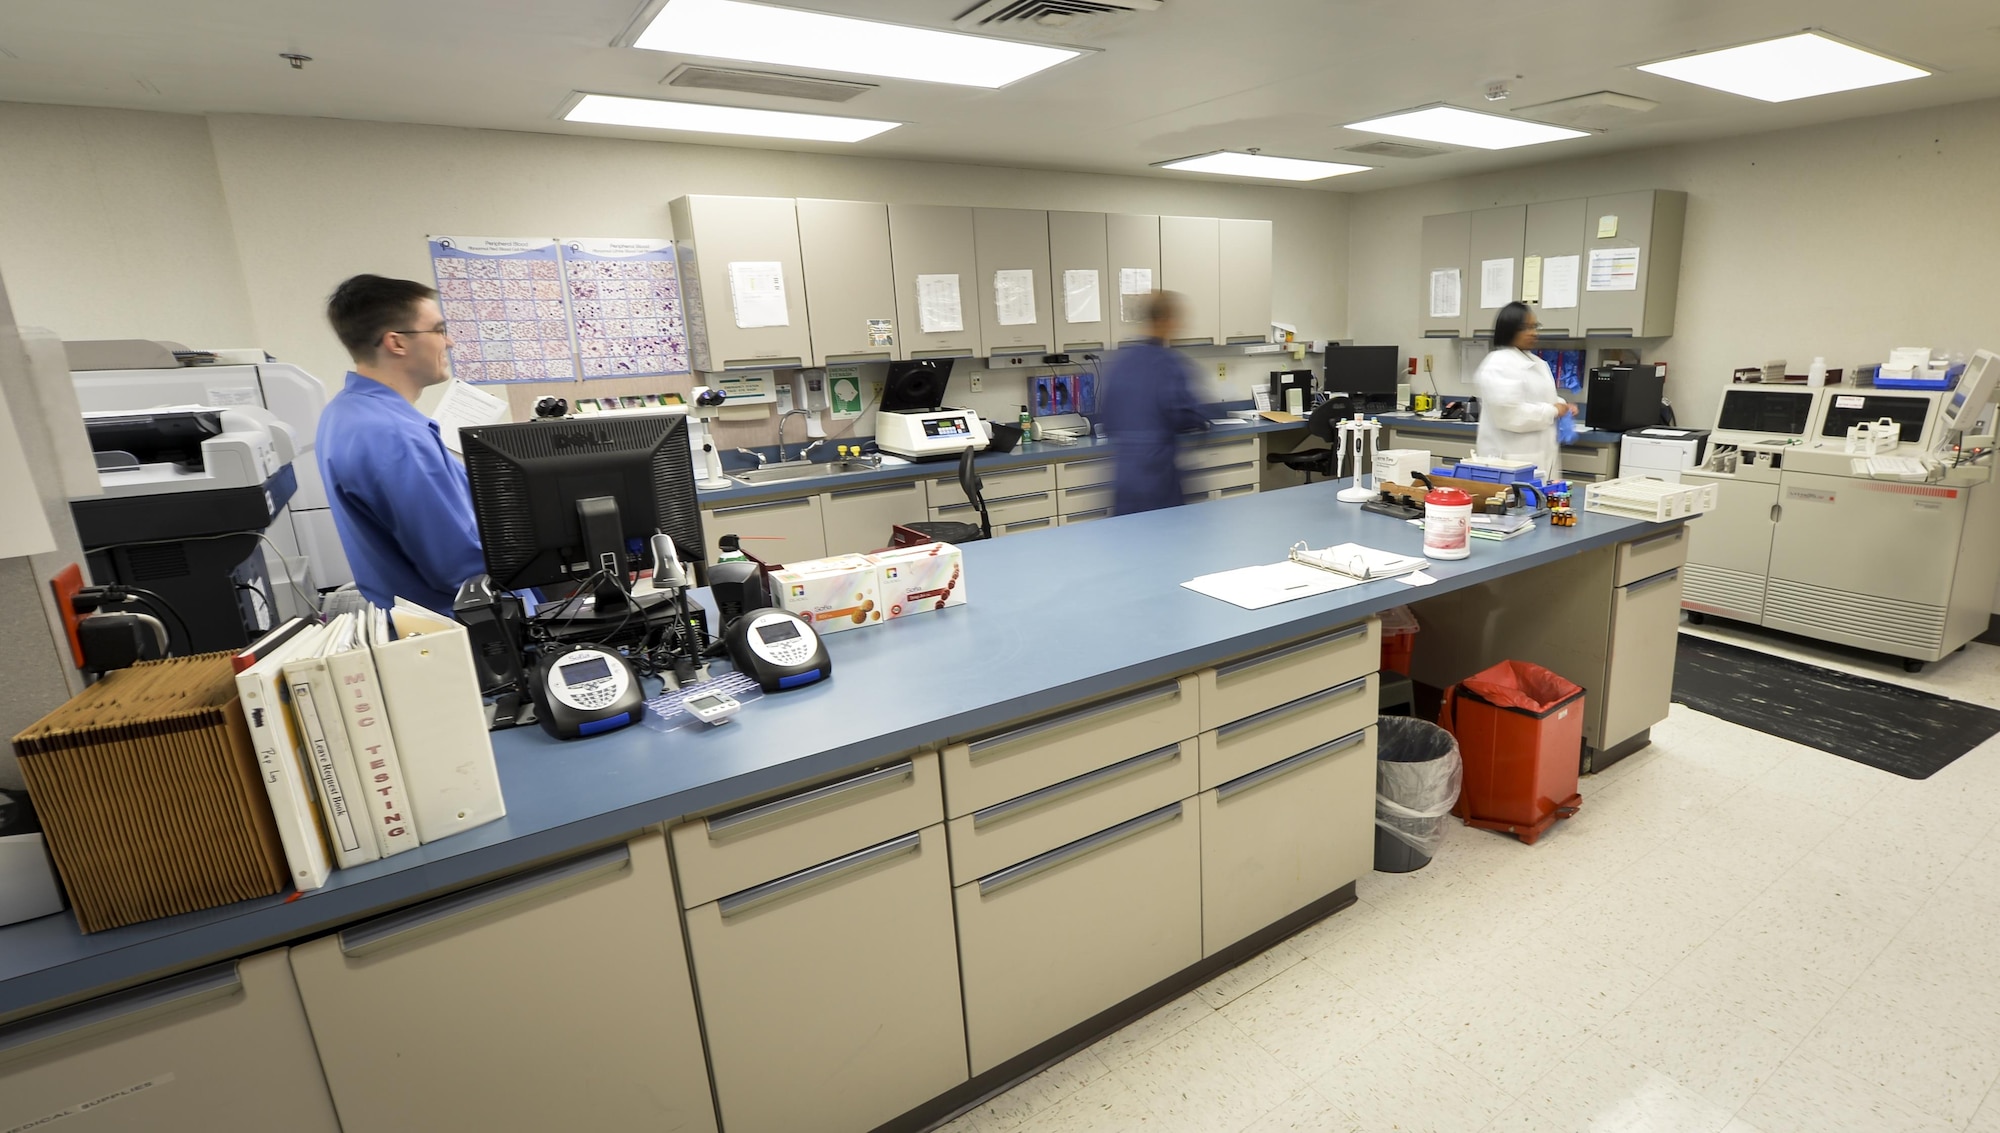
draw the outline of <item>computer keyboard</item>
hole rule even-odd
[[[1864,464],[1866,473],[1871,477],[1910,480],[1927,480],[1930,475],[1930,469],[1923,460],[1910,457],[1888,456],[1874,456],[1862,461],[1857,459],[1856,464]]]

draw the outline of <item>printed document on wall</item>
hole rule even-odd
[[[1101,320],[1101,308],[1099,290],[1099,273],[1093,269],[1068,269],[1063,272],[1065,321],[1072,323],[1092,323]]]
[[[1591,249],[1587,290],[1594,292],[1623,291],[1636,291],[1640,249],[1635,247]]]
[[[1481,266],[1481,298],[1479,306],[1483,309],[1494,309],[1502,307],[1513,301],[1513,280],[1514,260],[1509,258],[1483,260]]]
[[[1121,321],[1128,323],[1144,322],[1145,318],[1144,299],[1153,289],[1153,271],[1149,268],[1124,267],[1119,270],[1119,286]]]
[[[955,274],[919,275],[917,279],[920,330],[924,333],[950,333],[963,331],[964,327],[959,276]]]
[[[1430,277],[1430,294],[1429,313],[1431,318],[1455,318],[1461,315],[1460,284],[1460,272],[1458,268],[1432,270]]]
[[[1030,325],[1037,321],[1034,294],[1034,272],[1030,269],[1002,269],[995,271],[993,283],[996,319],[1000,326]]]
[[[1541,274],[1542,310],[1576,308],[1578,301],[1578,280],[1581,257],[1575,255],[1546,257],[1542,263]]]
[[[1539,303],[1541,299],[1542,257],[1530,255],[1523,258],[1521,300],[1528,303]]]
[[[577,376],[571,321],[556,239],[535,237],[472,237],[430,236],[428,241],[441,312],[452,333],[451,370],[454,377],[474,384],[525,381],[574,380]]]
[[[788,326],[789,322],[782,263],[773,261],[744,261],[727,263],[736,326],[741,329]]]

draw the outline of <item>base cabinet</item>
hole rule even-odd
[[[292,949],[291,963],[345,1133],[459,1129],[539,1131],[579,1128],[713,1131],[716,1127],[664,840],[656,833],[382,917]]]
[[[0,1130],[58,1130],[62,1133],[208,1133],[225,1130],[284,1130],[288,1133],[341,1133],[283,949],[178,975],[0,1027]]]

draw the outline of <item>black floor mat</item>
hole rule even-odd
[[[1989,708],[1685,634],[1679,640],[1672,699],[1700,712],[1912,779],[1926,779],[2000,731],[2000,711]]]

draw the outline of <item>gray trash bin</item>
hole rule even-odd
[[[1444,839],[1446,823],[1459,794],[1463,776],[1461,756],[1455,738],[1443,728],[1423,720],[1396,716],[1378,717],[1378,780],[1374,868],[1380,872],[1409,873],[1427,866]]]

